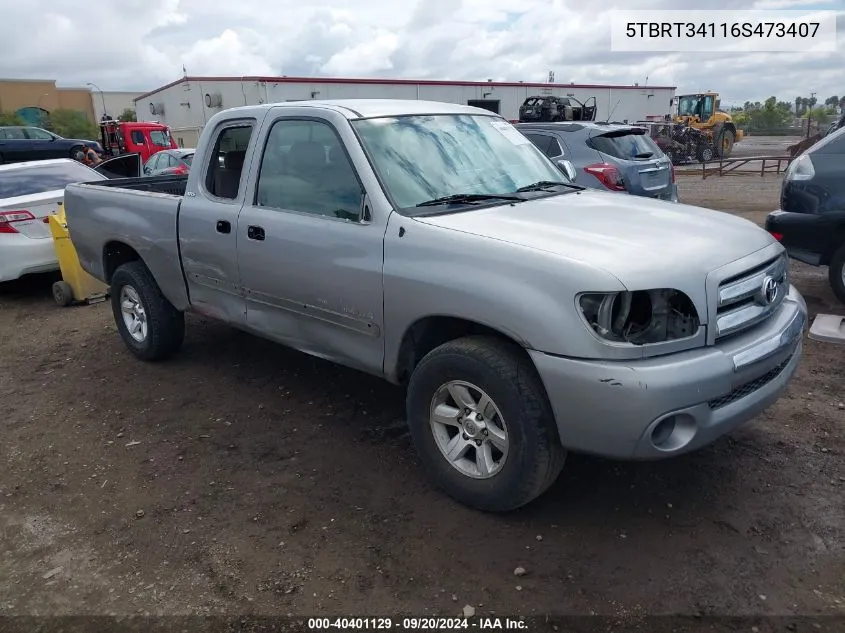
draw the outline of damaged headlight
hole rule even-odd
[[[589,327],[600,337],[610,342],[646,345],[690,337],[696,334],[700,325],[696,309],[687,295],[674,289],[655,289],[629,292],[597,293],[586,293],[579,296],[578,304]]]

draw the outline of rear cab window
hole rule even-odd
[[[224,127],[218,132],[210,157],[205,178],[205,188],[212,196],[226,200],[233,200],[239,197],[242,184],[241,179],[244,163],[254,130],[254,123],[250,121],[233,121],[224,123]]]
[[[64,189],[70,183],[87,182],[104,179],[99,173],[87,168],[78,162],[71,162],[47,165],[43,164],[17,168],[4,171],[0,177],[0,199],[17,197]]]
[[[647,134],[645,130],[639,129],[628,129],[610,130],[606,132],[596,132],[588,139],[587,144],[594,149],[608,156],[623,160],[629,160],[648,159],[658,157],[662,154],[661,150]]]

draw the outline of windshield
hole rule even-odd
[[[699,96],[684,96],[679,98],[678,113],[682,116],[691,116],[696,114],[700,98]]]
[[[154,144],[161,147],[171,147],[171,140],[169,134],[166,130],[151,130],[149,134],[152,142]]]
[[[397,117],[383,117],[352,122],[382,182],[396,206],[401,209],[411,208],[425,201],[458,194],[512,194],[522,187],[541,181],[568,182],[565,175],[559,170],[514,126],[498,117],[478,115],[417,115]]]
[[[0,199],[10,198],[64,189],[67,184],[79,182],[88,182],[103,179],[103,176],[75,161],[66,163],[52,164],[34,164],[30,166],[10,169],[0,172]]]

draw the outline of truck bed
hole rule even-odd
[[[101,180],[89,182],[83,184],[101,187],[108,187],[126,189],[137,191],[158,193],[179,196],[184,195],[188,180],[188,175],[165,175],[163,176],[153,176],[129,178],[118,178],[107,180]]]
[[[188,176],[157,176],[157,177],[123,178],[66,185],[64,202],[70,236],[84,270],[101,281],[109,284],[115,261],[127,261],[136,257],[142,259],[158,282],[162,292],[178,309],[187,309],[188,299],[180,259],[178,237],[178,214],[188,180]]]

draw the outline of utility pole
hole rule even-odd
[[[811,122],[812,116],[811,114],[813,106],[810,102],[808,110],[807,139],[810,137]],[[812,101],[816,94],[815,92],[810,92],[810,100]]]

